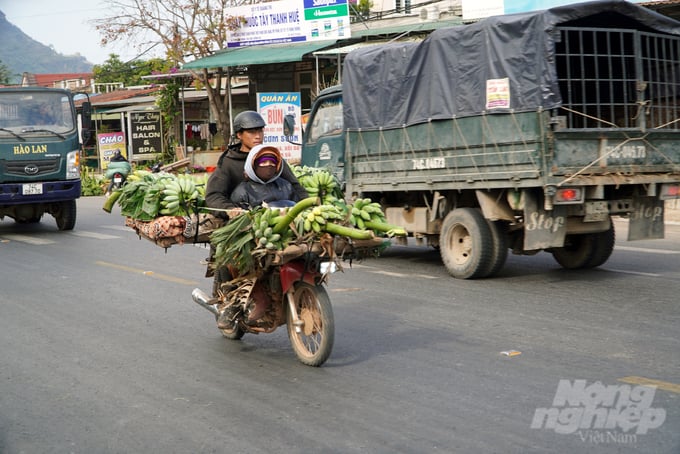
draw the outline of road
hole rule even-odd
[[[190,300],[193,287],[210,288],[210,280],[203,278],[206,249],[192,245],[176,246],[164,251],[126,229],[118,212],[102,212],[103,197],[79,199],[79,218],[74,232],[58,232],[49,215],[38,225],[19,226],[7,219],[0,223],[0,452],[4,454],[63,453],[271,453],[578,453],[680,453],[680,225],[668,225],[666,240],[625,242],[625,226],[617,224],[619,241],[612,257],[600,270],[563,271],[546,252],[532,257],[511,256],[497,279],[458,281],[447,276],[435,251],[414,247],[391,247],[381,258],[345,265],[345,272],[334,274],[328,287],[336,319],[336,343],[329,361],[319,369],[297,363],[283,328],[270,335],[246,335],[240,342],[223,339],[215,327],[213,316]],[[583,416],[594,405],[601,416]],[[549,413],[559,419],[543,419]]]

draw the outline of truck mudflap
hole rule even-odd
[[[72,200],[79,198],[81,193],[81,180],[66,180],[68,181],[46,182],[12,183],[0,184],[0,205],[14,205],[40,203],[43,204],[53,202]]]
[[[554,206],[553,210],[548,211],[544,209],[543,205],[538,203],[537,198],[530,195],[530,192],[526,191],[523,198],[524,212],[524,240],[523,249],[527,251],[547,249],[554,247],[562,247],[567,233],[567,208],[564,206]]]
[[[664,214],[665,206],[663,200],[659,200],[654,197],[638,197],[633,200],[632,210],[629,217],[628,241],[647,239],[664,239]]]

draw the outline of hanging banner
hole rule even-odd
[[[230,14],[234,17],[242,18],[240,27],[235,30],[229,30],[227,38],[227,48],[257,45],[302,42],[346,38],[350,36],[350,25],[348,0],[301,0],[291,1],[287,0],[247,5],[230,8]]]
[[[136,160],[155,159],[157,155],[163,153],[162,129],[161,114],[157,111],[151,112],[130,112],[129,115],[132,159]]]
[[[257,108],[266,123],[264,130],[264,143],[278,148],[284,158],[291,163],[299,163],[301,158],[301,150],[300,146],[301,140],[301,110],[300,93],[293,92],[289,93],[257,93]]]
[[[112,132],[110,133],[103,133],[97,134],[98,153],[99,155],[100,167],[104,172],[107,168],[111,158],[116,150],[120,150],[122,155],[127,158],[127,154],[125,140],[125,136],[124,132]]]

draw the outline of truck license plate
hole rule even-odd
[[[42,194],[43,192],[43,187],[42,183],[27,183],[22,185],[22,195],[35,195]]]

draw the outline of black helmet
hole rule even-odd
[[[234,117],[233,124],[234,129],[234,133],[240,132],[245,129],[249,129],[262,128],[265,126],[265,122],[261,115],[254,111],[243,111]]]

